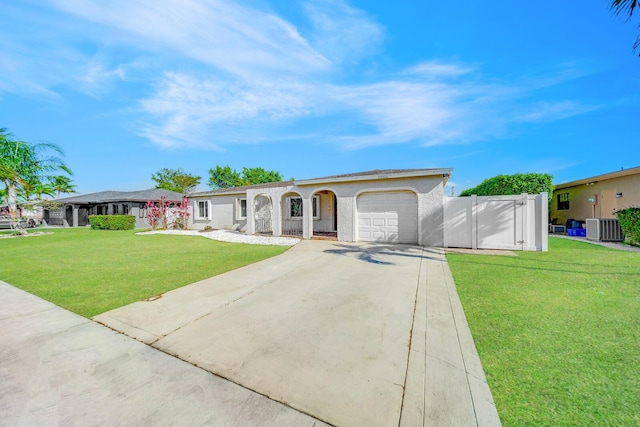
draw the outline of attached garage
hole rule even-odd
[[[336,240],[346,242],[367,242],[398,243],[440,247],[444,245],[444,226],[443,189],[451,173],[452,169],[386,169],[361,172],[310,179],[267,183],[191,194],[194,212],[199,205],[208,203],[212,206],[225,203],[231,198],[236,205],[246,200],[246,214],[239,217],[234,210],[214,210],[211,217],[201,218],[196,215],[190,216],[190,227],[203,229],[208,225],[216,228],[231,228],[251,234],[264,233],[258,201],[267,198],[271,200],[271,228],[266,229],[275,237],[294,233],[305,239]],[[223,227],[216,227],[215,223],[228,224]]]
[[[418,205],[417,196],[414,192],[406,191],[389,191],[387,192],[378,192],[364,193],[357,197],[358,233],[358,240],[368,242],[384,242],[418,244]]]

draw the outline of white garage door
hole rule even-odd
[[[374,193],[365,193],[359,196],[357,200],[359,240],[373,242],[418,243],[417,197],[415,193],[409,192],[378,192]]]

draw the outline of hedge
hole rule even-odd
[[[498,175],[494,177],[486,179],[480,184],[473,188],[467,189],[461,192],[459,196],[469,196],[473,195],[482,196],[511,195],[516,195],[524,193],[531,194],[539,194],[547,191],[550,202],[554,188],[552,175],[539,173],[519,173],[511,175]]]
[[[135,216],[129,215],[93,215],[88,218],[92,229],[97,230],[130,230],[134,229],[136,220]]]
[[[620,225],[625,237],[625,243],[636,246],[640,246],[640,207],[631,207],[616,212]]]

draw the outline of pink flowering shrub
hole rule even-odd
[[[190,215],[189,208],[188,199],[185,197],[183,197],[182,202],[175,207],[175,217],[174,221],[173,228],[182,230],[186,230],[188,225],[188,219]]]
[[[166,197],[162,196],[160,201],[156,202],[150,201],[147,202],[147,221],[152,230],[155,230],[159,228],[168,229],[168,220],[167,215],[170,204],[170,202],[166,200]]]
[[[147,202],[147,222],[152,230],[173,228],[174,229],[186,230],[188,225],[188,219],[190,215],[188,200],[185,196],[182,200],[181,203],[174,205],[163,196],[159,201],[155,202],[151,200]]]

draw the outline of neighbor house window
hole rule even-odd
[[[238,219],[245,219],[247,216],[247,202],[246,198],[240,198],[242,199],[238,199]]]
[[[123,204],[123,214],[128,215],[129,213],[129,205],[127,204]]]
[[[303,203],[302,198],[298,197],[289,197],[289,218],[303,218]],[[320,210],[319,206],[320,202],[319,200],[319,196],[314,196],[312,200],[313,219],[319,219],[319,214]]]
[[[209,201],[204,200],[206,201],[199,201],[197,202],[196,211],[196,218],[199,219],[209,219]]]
[[[146,215],[146,204],[139,204],[139,218],[144,218]]]
[[[569,193],[562,193],[557,195],[557,204],[558,210],[568,210],[569,208]]]
[[[113,214],[118,214],[118,206],[117,204],[113,204]]]

